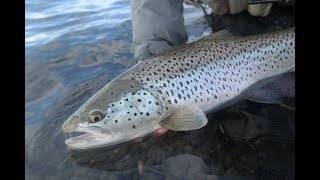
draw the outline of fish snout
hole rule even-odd
[[[73,115],[71,116],[63,123],[62,128],[64,133],[72,132],[76,130],[79,125],[79,116],[77,115]]]

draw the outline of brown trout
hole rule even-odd
[[[185,131],[198,129],[206,125],[207,121],[205,113],[212,111],[216,111],[248,98],[257,90],[285,74],[295,70],[295,29],[291,28],[286,30],[250,36],[225,38],[219,40],[206,38],[192,43],[179,46],[137,64],[110,82],[95,94],[63,123],[63,132],[81,132],[85,134],[67,139],[65,142],[70,148],[83,149],[112,145],[138,138],[143,137],[162,127],[175,131]]]

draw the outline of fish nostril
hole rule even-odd
[[[73,127],[74,129],[74,125],[75,121],[73,120],[79,120],[79,115],[74,115],[70,117],[70,119],[69,117],[67,121],[63,123],[62,127],[63,131],[67,132],[68,131],[72,129]]]
[[[67,131],[68,130],[68,126],[67,123],[65,123],[62,125],[62,129],[63,131]]]
[[[68,122],[64,122],[63,125],[63,129],[68,129],[70,126],[70,122],[66,121]]]
[[[62,130],[65,132],[69,132],[73,131],[76,127],[76,125],[70,122],[67,122],[62,125]]]

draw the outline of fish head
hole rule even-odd
[[[80,132],[85,134],[78,136],[69,138],[64,142],[70,147],[76,149],[86,149],[98,147],[114,145],[123,142],[144,136],[151,133],[160,127],[159,122],[164,111],[162,103],[156,95],[149,90],[142,87],[142,85],[133,80],[117,80],[108,84],[94,95],[63,123],[62,128],[65,133],[72,132]]]

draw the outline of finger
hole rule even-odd
[[[142,142],[144,138],[140,137],[142,138],[138,138],[132,140],[135,142]]]
[[[158,137],[166,133],[167,131],[168,133],[168,129],[163,127],[158,129],[152,134],[152,137]],[[137,142],[141,142],[145,139],[142,137],[141,138],[137,138],[132,140],[132,141]]]
[[[168,133],[168,129],[163,127],[158,129],[153,133],[153,137],[158,137],[166,133],[167,131]]]

